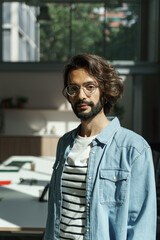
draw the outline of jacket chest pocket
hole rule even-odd
[[[127,190],[128,182],[129,172],[128,172],[124,170],[113,170],[115,169],[107,170],[104,169],[100,171],[100,203],[114,206],[122,205],[125,199]]]

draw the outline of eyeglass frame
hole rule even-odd
[[[94,88],[93,92],[89,93],[85,86],[80,86],[76,84],[71,84],[67,85],[65,89],[65,93],[70,97],[74,97],[78,96],[79,93],[81,88],[82,88],[85,94],[89,97],[93,94],[94,94],[97,88],[99,87],[97,83],[93,82],[87,82],[83,84],[86,85],[94,85],[95,89]],[[78,90],[76,95],[70,95],[67,89],[69,86],[75,86],[79,89]]]

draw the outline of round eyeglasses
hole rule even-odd
[[[95,83],[87,83],[89,84],[85,84],[85,85],[80,87],[79,85],[73,84],[68,85],[65,89],[65,91],[70,97],[74,97],[78,95],[80,91],[80,88],[82,88],[86,95],[89,97],[95,92],[98,87]]]

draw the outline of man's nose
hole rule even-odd
[[[87,97],[87,96],[83,87],[82,86],[79,90],[79,94],[78,95],[80,99],[88,98]]]

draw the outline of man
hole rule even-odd
[[[121,96],[123,91],[123,86],[120,78],[112,66],[109,65],[103,58],[89,54],[81,54],[73,57],[68,65],[66,65],[64,72],[64,88],[63,93],[70,103],[76,116],[81,119],[81,123],[79,127],[65,134],[58,142],[56,161],[53,168],[53,173],[50,184],[50,190],[48,208],[48,217],[44,240],[57,240],[61,239],[90,240],[155,240],[156,230],[156,200],[153,165],[151,151],[149,146],[143,138],[132,131],[122,128],[117,118],[106,118],[112,107]]]

